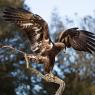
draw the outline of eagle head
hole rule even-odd
[[[54,46],[56,53],[57,54],[62,50],[65,48],[65,44],[60,42],[56,42]]]

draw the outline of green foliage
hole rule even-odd
[[[14,29],[16,32],[17,28],[16,28],[12,25],[8,23],[7,24],[3,21],[2,20],[0,17],[0,38],[6,38],[6,36],[9,37],[7,36],[12,36],[12,33],[9,32],[12,31],[13,33]],[[1,12],[3,8],[7,6],[16,7],[24,7],[24,0],[0,0],[0,10]]]
[[[16,85],[13,84],[16,82],[16,77],[13,76],[12,73],[16,73],[17,71],[15,70],[17,70],[16,66],[13,65],[18,63],[15,62],[18,62],[17,58],[15,56],[18,54],[13,52],[13,51],[6,49],[0,49],[0,94],[3,95],[16,95],[15,89]],[[19,30],[18,29],[7,23],[3,21],[2,20],[0,17],[0,44],[8,44],[9,39],[12,44],[12,40],[13,38],[15,33],[13,32],[15,31]],[[0,0],[0,11],[5,7],[7,6],[11,6],[16,7],[16,6],[20,7],[24,7],[24,0]]]

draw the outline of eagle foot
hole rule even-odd
[[[55,78],[55,77],[51,72],[47,74],[45,74],[45,80],[49,82],[54,82]]]
[[[51,72],[47,74],[44,76],[44,78],[47,82],[51,82],[56,83],[60,85],[59,89],[56,91],[55,95],[62,95],[63,92],[65,87],[65,82],[56,76],[54,76]]]

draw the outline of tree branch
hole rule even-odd
[[[7,48],[11,49],[15,51],[17,51],[23,54],[25,58],[26,63],[26,67],[28,71],[32,74],[33,74],[33,73],[37,75],[37,76],[42,78],[48,82],[51,82],[56,83],[60,85],[59,89],[56,91],[55,95],[62,95],[63,92],[65,87],[65,82],[56,76],[55,76],[51,73],[44,75],[42,73],[35,69],[30,66],[29,65],[29,59],[32,59],[33,61],[37,61],[37,57],[39,57],[40,56],[35,56],[32,54],[26,54],[26,53],[15,48],[11,46],[5,45],[4,46],[0,45],[0,48]],[[40,58],[38,58],[38,59],[39,59]]]

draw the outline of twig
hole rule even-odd
[[[5,45],[7,46],[0,46],[2,48],[9,48],[13,50],[17,51],[23,54],[25,58],[26,64],[27,69],[32,73],[36,74],[37,76],[42,78],[48,82],[51,82],[56,83],[60,85],[59,89],[56,91],[55,95],[62,95],[63,92],[65,87],[65,82],[56,76],[55,76],[51,73],[44,75],[42,73],[35,69],[30,66],[29,65],[29,59],[36,60],[37,62],[37,57],[38,57],[40,56],[35,57],[37,56],[35,56],[31,54],[32,55],[28,54],[27,54],[24,52],[12,47],[13,46],[9,46]],[[38,59],[39,59],[40,58],[38,58]]]
[[[26,67],[29,68],[29,62],[26,52],[24,55],[26,62]]]

